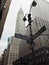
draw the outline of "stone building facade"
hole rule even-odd
[[[18,59],[31,52],[32,51],[28,51],[30,50],[28,44],[27,46],[27,42],[24,40],[13,37],[12,42],[10,44],[9,54],[8,52],[9,56],[8,54],[8,60],[6,65],[12,65],[13,61],[17,60]],[[23,20],[24,13],[23,12],[22,8],[19,9],[21,10],[19,10],[16,22],[16,25],[15,34],[21,34],[25,35],[26,34],[25,31],[25,24]]]
[[[45,25],[46,29],[47,30],[42,33],[43,34],[45,35],[41,35],[36,39],[34,41],[36,44],[36,48],[38,48],[42,46],[49,46],[49,12],[48,14],[49,11],[48,6],[49,8],[49,4],[43,0],[36,0],[37,4],[34,8],[33,6],[31,10],[32,18],[34,21],[32,23],[32,33],[35,34],[41,27]]]

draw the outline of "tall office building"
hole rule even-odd
[[[29,48],[25,40],[20,39],[13,37],[10,47],[8,59],[7,65],[12,65],[13,61],[14,61],[20,58],[21,57],[22,57],[27,54],[31,52],[30,50],[29,52]],[[16,26],[15,33],[18,34],[16,33],[23,34],[25,35],[25,24],[23,20],[24,14],[22,8],[19,9],[21,10],[19,10],[16,22]]]
[[[4,56],[4,60],[3,65],[7,65],[8,61],[8,59],[10,51],[10,47],[12,43],[13,39],[13,36],[12,36],[8,38],[8,42],[7,49],[4,51],[6,52]]]
[[[41,35],[36,39],[35,40],[34,42],[36,43],[36,48],[38,48],[42,46],[49,46],[49,12],[48,14],[49,10],[49,8],[48,10],[49,5],[46,1],[42,0],[36,0],[37,4],[34,8],[33,6],[31,10],[32,18],[34,21],[32,23],[32,34],[35,34],[44,24],[46,27],[46,32],[45,30],[42,34],[45,34],[43,36]]]

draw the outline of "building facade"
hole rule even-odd
[[[48,14],[49,10],[48,8],[49,4],[43,0],[36,0],[37,4],[35,7],[32,7],[31,11],[33,23],[32,21],[32,34],[34,35],[41,27],[45,25],[46,29],[47,30],[42,33],[44,35],[40,35],[38,38],[37,37],[34,41],[36,45],[36,47],[35,45],[36,49],[42,46],[49,46],[49,12]],[[27,32],[29,32],[29,28],[28,26]]]
[[[4,25],[6,18],[9,8],[11,1],[12,0],[0,0],[0,39],[3,31]]]
[[[2,65],[2,56],[0,56],[0,65]]]
[[[31,52],[32,51],[28,51],[30,50],[28,44],[27,46],[27,42],[26,41],[21,39],[15,38],[15,35],[10,43],[10,47],[8,51],[10,51],[6,53],[8,53],[8,56],[7,63],[3,65],[12,65],[13,61],[17,60],[18,59]],[[23,20],[24,13],[23,12],[22,8],[19,9],[21,10],[19,10],[16,22],[16,25],[15,34],[21,34],[25,35],[26,34],[25,31],[25,24]],[[5,59],[5,61],[6,61],[6,60]]]

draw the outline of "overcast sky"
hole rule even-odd
[[[7,46],[8,42],[7,41],[8,37],[13,36],[15,32],[15,28],[16,24],[17,14],[20,8],[22,8],[24,12],[24,14],[28,13],[30,8],[30,6],[33,0],[11,0],[11,3],[9,11],[6,19],[4,29],[1,40],[0,41],[0,55],[1,55],[3,51]],[[49,1],[49,0],[48,0],[48,1]]]

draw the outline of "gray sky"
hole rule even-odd
[[[9,11],[6,19],[4,29],[1,40],[0,41],[0,55],[1,55],[3,51],[7,46],[8,42],[7,41],[8,37],[13,36],[15,32],[15,28],[16,24],[17,14],[20,8],[22,8],[24,12],[24,14],[28,13],[30,8],[30,6],[33,0],[12,0],[11,3]],[[48,1],[49,1],[49,0],[48,0]]]

